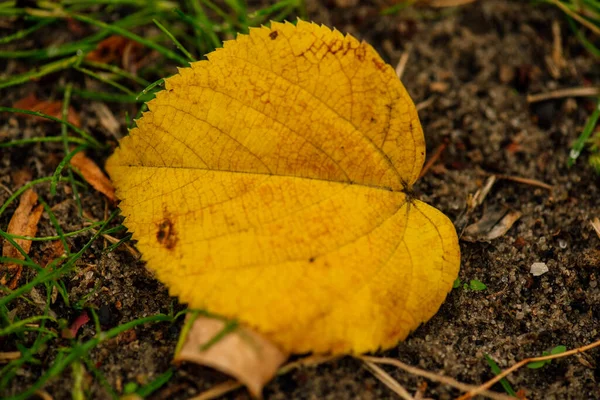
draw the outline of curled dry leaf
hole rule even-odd
[[[181,350],[175,357],[175,362],[188,361],[214,368],[234,377],[246,386],[253,396],[260,397],[264,385],[273,378],[279,367],[288,359],[288,354],[282,351],[269,340],[262,335],[245,327],[239,326],[222,337],[218,337],[226,327],[226,321],[207,317],[200,316],[194,321]]]
[[[97,164],[83,153],[79,152],[72,157],[69,163],[78,170],[86,181],[94,188],[105,195],[110,201],[116,201],[115,190],[112,183],[97,165]]]
[[[422,168],[425,152],[424,137],[414,104],[391,66],[387,65],[370,45],[323,26],[299,21],[297,25],[272,22],[271,27],[255,28],[208,55],[208,61],[195,62],[164,82],[166,89],[148,104],[148,110],[106,164],[115,185],[125,221],[150,268],[183,303],[237,320],[261,333],[287,353],[359,353],[394,346],[439,309],[457,276],[460,260],[457,236],[452,222],[439,211],[415,198],[411,188]]]
[[[472,242],[479,241],[489,241],[503,236],[522,215],[522,212],[505,209],[496,210],[486,211],[479,221],[469,226],[465,229],[461,238],[466,241]]]
[[[35,236],[37,232],[37,226],[43,211],[43,205],[36,205],[39,196],[30,188],[21,195],[19,204],[10,221],[7,229],[7,233],[21,236]],[[22,273],[22,265],[14,263],[5,263],[0,266],[0,284],[5,285],[11,289],[15,289],[17,286]],[[6,240],[4,240],[2,252],[2,256],[21,260],[25,258],[13,245]],[[23,239],[14,239],[17,244],[22,248],[25,253],[29,253],[31,247],[32,241]]]

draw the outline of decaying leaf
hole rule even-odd
[[[489,241],[503,236],[522,215],[522,212],[501,208],[503,209],[487,210],[479,221],[469,226],[465,229],[461,238],[466,241],[472,242],[479,241]]]
[[[239,381],[244,384],[255,397],[259,397],[265,384],[272,379],[278,369],[289,356],[263,336],[252,330],[239,326],[225,334],[221,335],[226,327],[226,321],[200,316],[193,323],[183,347],[175,357],[175,362],[188,361],[212,367],[233,376]]]
[[[37,226],[43,211],[43,205],[36,205],[39,196],[30,188],[21,195],[19,204],[9,222],[7,233],[22,236],[35,236],[37,232]],[[22,265],[15,263],[5,263],[0,265],[0,284],[12,289],[16,289],[22,273]],[[7,240],[4,240],[2,252],[2,256],[23,260],[24,256]],[[22,249],[25,253],[29,253],[31,247],[32,241],[23,239],[13,239]]]
[[[114,190],[112,183],[95,163],[83,153],[80,152],[71,158],[70,164],[81,172],[82,177],[93,187],[105,195],[112,201],[116,201]],[[56,118],[62,118],[62,101],[40,101],[33,93],[27,97],[15,103],[13,107],[34,111],[38,111]],[[78,127],[82,126],[78,115],[72,107],[69,107],[67,121]],[[47,119],[40,117],[32,117],[47,123]]]
[[[70,161],[70,164],[77,169],[85,180],[87,182],[94,188],[105,195],[110,201],[116,201],[115,190],[113,184],[96,164],[96,163],[80,151],[72,157]]]
[[[136,61],[139,61],[143,47],[140,43],[124,37],[123,36],[113,35],[103,40],[98,44],[97,48],[90,52],[86,56],[86,60],[104,63],[111,63],[118,61],[126,70],[131,71],[135,69],[134,66]]]
[[[60,101],[39,100],[36,95],[33,93],[28,96],[14,103],[14,107],[17,108],[40,112],[57,118],[62,118],[62,111],[63,103]],[[79,116],[73,107],[69,106],[67,113],[67,120],[72,124],[79,127],[81,124]],[[28,116],[42,122],[47,122],[50,121],[42,117],[32,116]]]
[[[413,197],[411,188],[422,168],[425,150],[423,134],[413,102],[395,74],[370,45],[322,26],[299,21],[297,25],[274,23],[224,43],[224,47],[165,81],[166,89],[148,104],[149,108],[106,165],[115,185],[127,227],[131,230],[148,265],[183,303],[237,320],[261,333],[286,352],[359,353],[393,346],[434,315],[452,287],[459,268],[459,246],[454,226],[444,214]]]

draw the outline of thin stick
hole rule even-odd
[[[434,101],[436,97],[434,96],[432,96],[427,99],[417,104],[416,107],[417,111],[420,111],[424,109],[429,107]]]
[[[394,379],[382,369],[375,364],[369,361],[362,360],[365,366],[372,372],[375,377],[404,400],[415,400],[410,394],[399,382]]]
[[[217,385],[203,392],[199,395],[189,399],[190,400],[209,400],[217,398],[240,388],[244,385],[236,381],[230,380]]]
[[[5,363],[13,360],[18,359],[22,356],[20,351],[13,351],[11,352],[4,352],[0,353],[0,363]]]
[[[475,0],[430,0],[429,4],[428,5],[432,7],[437,7],[441,8],[448,7],[452,7],[464,5],[477,1]]]
[[[423,177],[437,160],[439,159],[441,155],[448,145],[447,141],[442,143],[435,149],[433,154],[424,166],[419,176],[419,179]]]
[[[600,340],[591,344],[561,353],[547,356],[528,358],[523,360],[508,368],[490,380],[476,388],[471,390],[457,399],[460,400],[467,400],[478,394],[483,394],[485,390],[489,388],[503,378],[527,364],[533,362],[550,360],[565,357],[571,355],[582,353],[593,348],[600,346]]]
[[[396,74],[400,80],[401,79],[405,70],[410,54],[412,49],[412,45],[410,43],[402,54],[396,67]]]
[[[532,95],[527,95],[527,103],[533,103],[553,99],[563,98],[568,97],[592,97],[600,95],[600,87],[574,87],[576,88],[561,89],[544,93]]]
[[[411,374],[424,377],[433,381],[442,383],[463,391],[478,389],[478,387],[460,382],[452,378],[442,375],[437,374],[414,367],[392,358],[383,358],[367,356],[360,356],[359,359],[372,362],[376,364],[381,364],[392,365],[402,369]],[[514,398],[507,395],[486,390],[482,390],[479,394],[495,400],[514,400]]]
[[[590,221],[590,223],[596,232],[596,233],[600,239],[600,219],[597,217]]]
[[[538,180],[520,177],[516,176],[502,175],[496,175],[497,178],[502,179],[508,180],[533,186],[535,186],[549,190],[553,190],[553,186],[550,185]]]

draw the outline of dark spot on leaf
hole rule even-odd
[[[156,236],[158,241],[161,245],[169,250],[173,249],[175,246],[177,241],[176,232],[173,223],[166,217],[158,226],[158,230]]]
[[[316,258],[314,257],[310,257],[308,261],[311,263],[313,263],[314,262]]]
[[[269,37],[273,40],[275,40],[278,36],[278,31],[272,31],[269,35]]]
[[[374,57],[373,59],[372,57],[372,61],[375,67],[380,70],[383,71],[385,67],[386,63]]]
[[[355,54],[357,59],[362,62],[363,61],[364,61],[366,56],[367,50],[366,46],[363,42],[355,51]]]

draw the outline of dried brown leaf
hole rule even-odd
[[[35,236],[37,232],[37,225],[43,211],[42,205],[36,205],[38,197],[33,190],[29,189],[22,194],[19,205],[12,216],[7,229],[7,233],[22,236]],[[6,285],[11,289],[16,288],[22,273],[22,265],[14,263],[5,263],[0,266],[0,284]],[[20,259],[24,259],[23,255],[8,241],[4,239],[2,254],[5,257]],[[23,239],[15,239],[15,242],[22,248],[25,253],[29,253],[32,241]]]
[[[27,110],[36,111],[61,119],[62,117],[62,109],[63,105],[62,101],[50,101],[38,99],[34,93],[18,101],[13,104],[13,107]],[[73,107],[69,106],[67,114],[67,121],[80,128],[81,124],[79,116]],[[48,122],[48,120],[42,117],[30,116],[40,121]]]
[[[193,324],[186,338],[182,348],[175,358],[176,362],[187,361],[214,368],[234,377],[246,386],[251,394],[260,398],[263,386],[275,376],[279,367],[286,361],[289,355],[282,351],[263,336],[248,328],[241,326],[226,335],[207,348],[206,345],[222,332],[226,325],[226,321],[205,317],[198,317]]]
[[[74,155],[70,160],[70,164],[78,170],[86,181],[87,182],[98,191],[104,194],[110,201],[116,201],[115,190],[111,182],[93,160],[87,157],[84,153],[81,152]]]
[[[480,241],[489,241],[497,238],[503,236],[522,215],[522,213],[518,211],[514,211],[505,209],[495,210],[485,212],[479,221],[465,228],[462,238],[463,240],[471,242]]]

